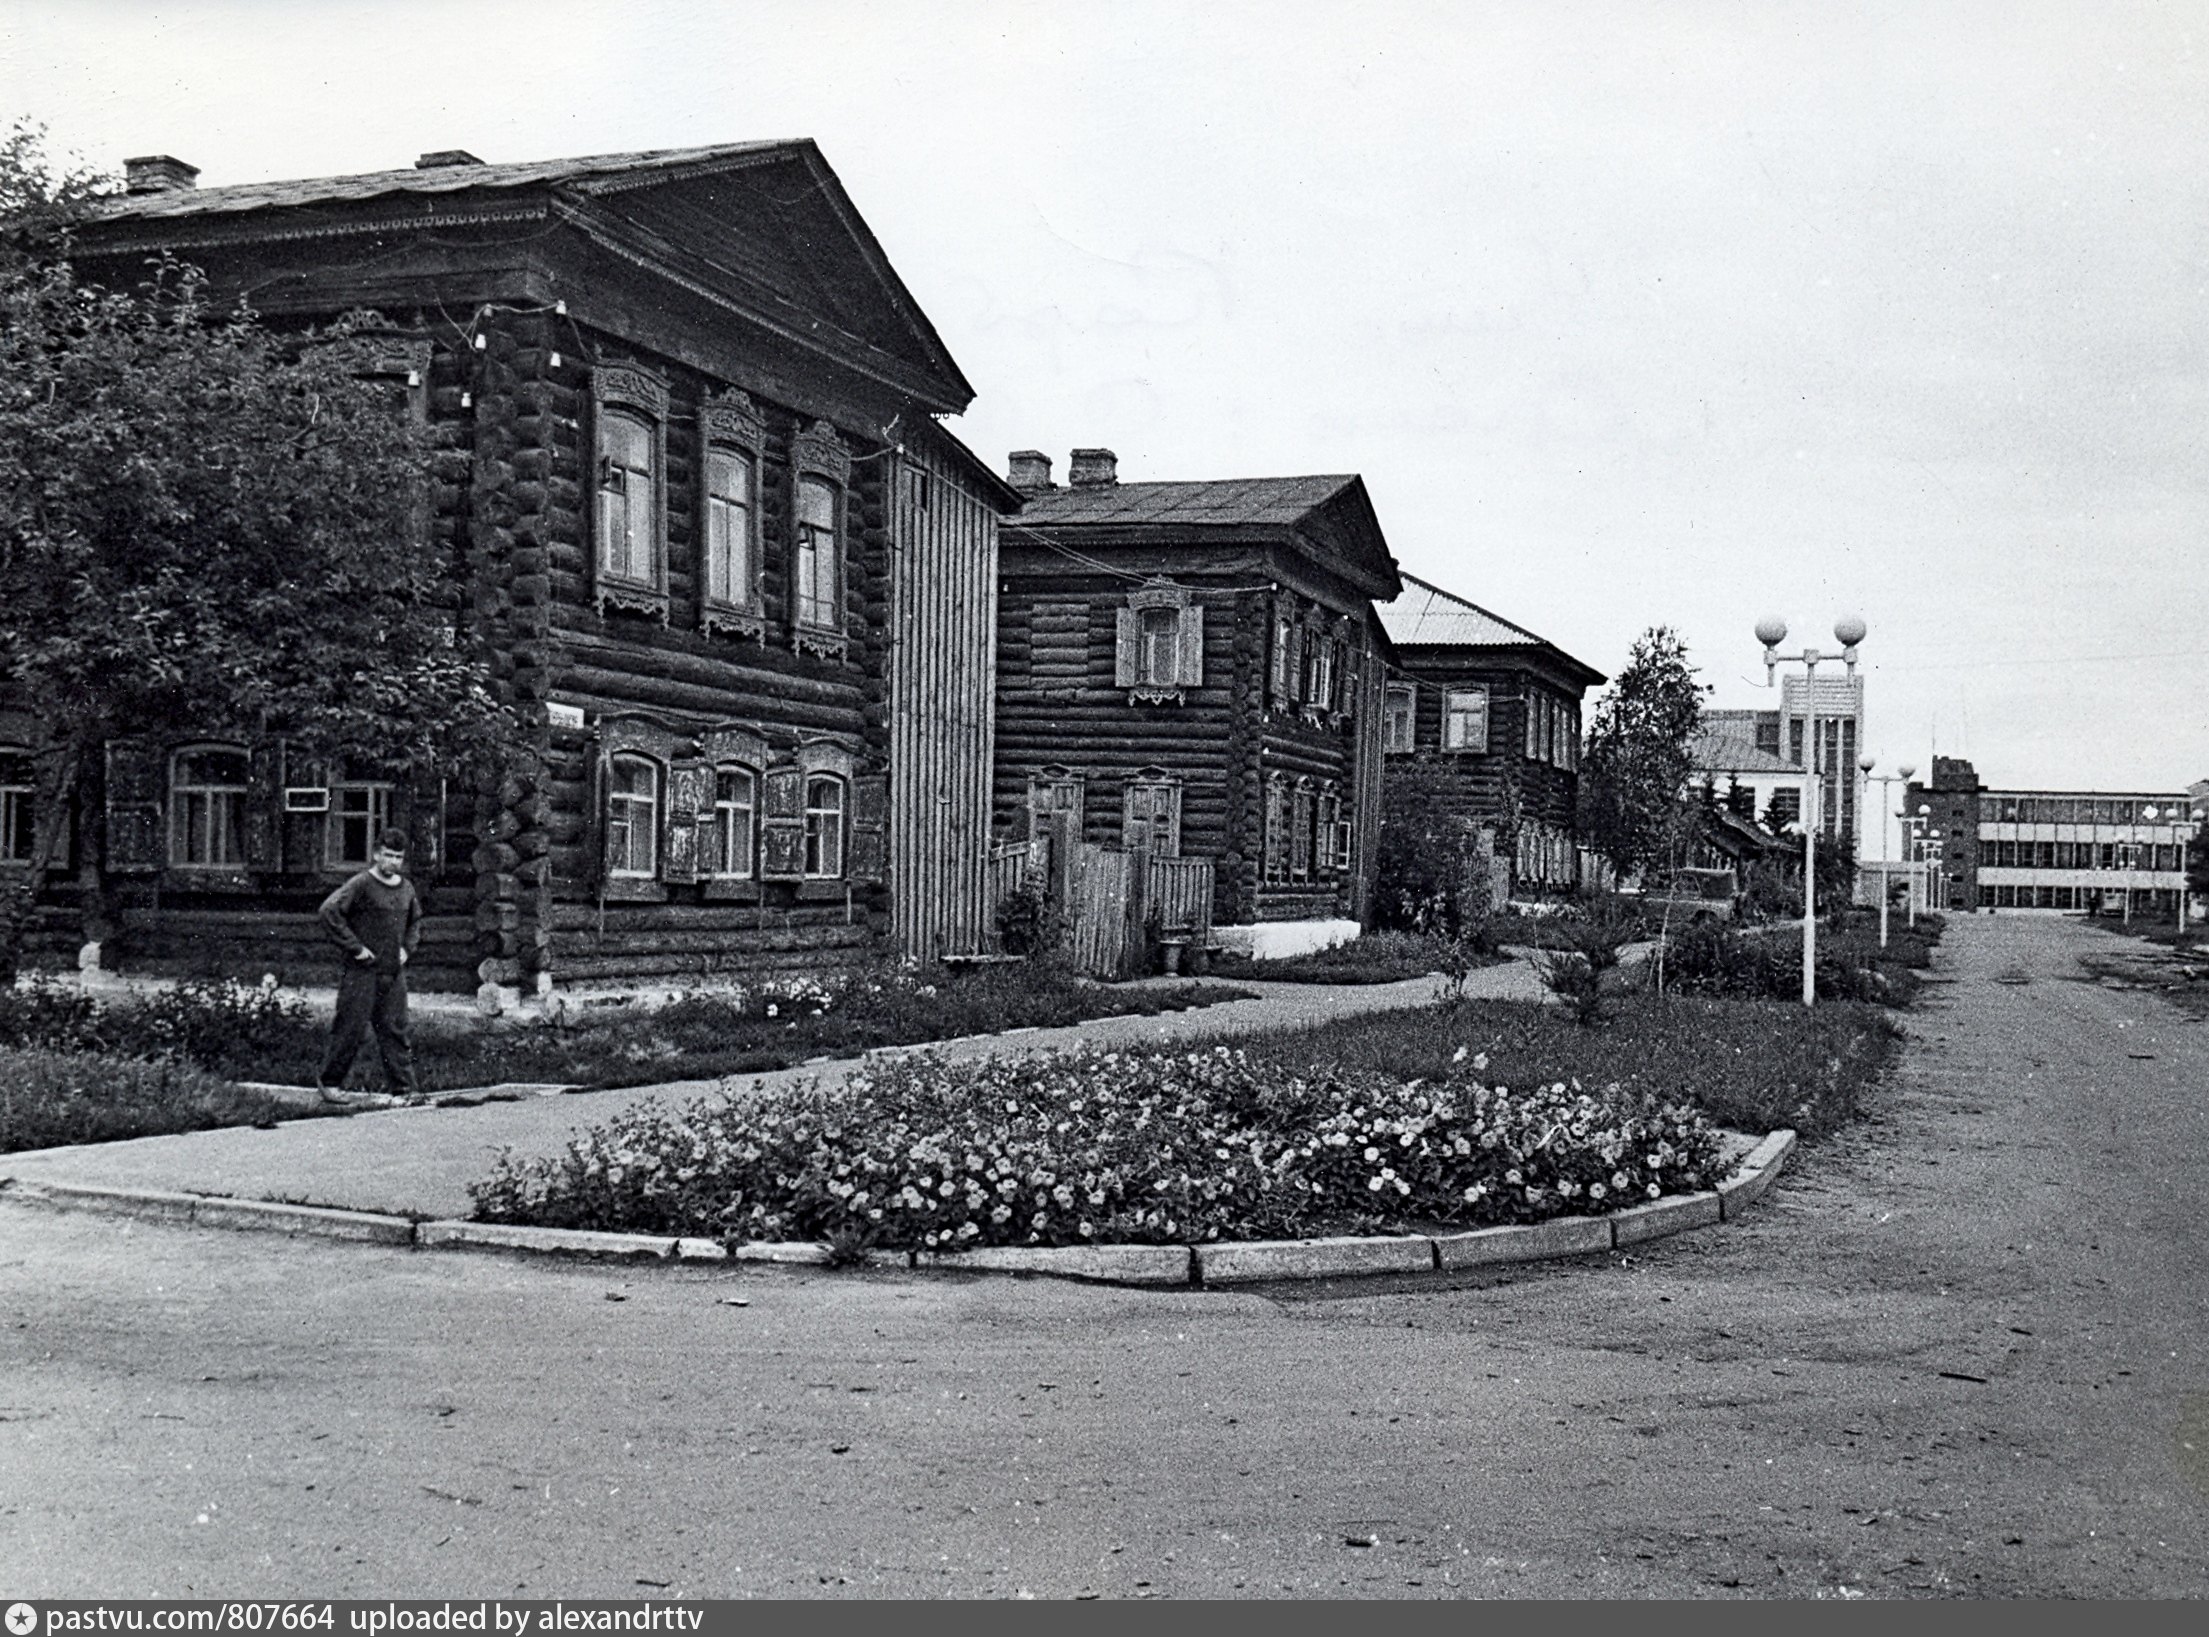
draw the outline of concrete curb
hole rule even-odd
[[[879,1269],[1044,1276],[1150,1288],[1184,1288],[1448,1271],[1587,1255],[1652,1241],[1735,1218],[1772,1186],[1796,1146],[1795,1132],[1785,1128],[1766,1135],[1713,1190],[1665,1198],[1600,1217],[1568,1217],[1454,1233],[1167,1245],[988,1247],[961,1252],[869,1251],[847,1264]],[[0,1201],[119,1215],[141,1220],[416,1248],[704,1264],[832,1265],[837,1257],[827,1243],[754,1241],[728,1247],[709,1239],[402,1217],[227,1197],[28,1180],[0,1176]]]

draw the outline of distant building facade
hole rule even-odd
[[[1937,861],[1938,896],[1949,909],[2164,916],[2175,914],[2183,881],[2183,848],[2200,822],[2193,815],[2201,804],[2186,792],[2097,792],[1984,788],[1967,760],[1935,757],[1930,782],[1909,785],[1904,818],[1921,817]]]
[[[1392,769],[1412,760],[1446,763],[1457,775],[1456,815],[1485,831],[1508,867],[1511,892],[1563,892],[1580,884],[1580,858],[1576,820],[1583,695],[1604,675],[1537,635],[1407,573],[1399,596],[1377,608],[1392,651],[1386,688],[1384,745]]]
[[[1814,745],[1820,841],[1854,847],[1863,778],[1856,762],[1864,737],[1863,678],[1850,675],[1812,679],[1793,676],[1782,678],[1778,709],[1708,709],[1696,744],[1694,784],[1710,786],[1721,800],[1734,788],[1755,792],[1755,816],[1775,831],[1800,825],[1806,780],[1806,744]]]

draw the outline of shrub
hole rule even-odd
[[[22,976],[11,986],[0,986],[0,1047],[20,1047],[62,1052],[96,1049],[100,1042],[101,1007],[78,989],[42,977]]]
[[[1491,843],[1472,819],[1460,815],[1476,807],[1478,797],[1466,775],[1453,768],[1418,759],[1392,759],[1385,777],[1375,896],[1375,916],[1383,928],[1451,937],[1468,936],[1479,942],[1493,910],[1496,863]]]
[[[1403,931],[1372,931],[1341,945],[1290,958],[1258,961],[1237,954],[1216,957],[1211,970],[1218,976],[1290,982],[1341,984],[1373,984],[1395,982],[1435,973],[1450,974],[1462,961],[1478,968],[1493,951],[1483,951],[1467,940]]]
[[[128,1054],[149,1057],[174,1056],[218,1073],[258,1074],[266,1057],[306,1022],[306,1006],[299,996],[280,990],[271,977],[254,986],[234,979],[189,979],[137,1001],[108,1009],[103,1023],[112,1046]]]
[[[0,1046],[0,1153],[190,1130],[283,1117],[297,1113],[267,1098],[241,1090],[176,1059],[133,1059],[78,1050],[56,1051]]]
[[[1552,1084],[1519,1094],[1469,1078],[1419,1086],[1329,1067],[1289,1075],[1225,1046],[1178,1053],[1095,1049],[1036,1058],[950,1063],[924,1056],[867,1065],[834,1091],[811,1088],[754,1102],[726,1095],[677,1109],[647,1102],[572,1140],[563,1155],[531,1161],[502,1155],[492,1176],[472,1189],[479,1218],[768,1240],[795,1237],[937,1249],[999,1244],[1162,1243],[1384,1227],[1415,1219],[1447,1224],[1531,1220],[1709,1186],[1719,1166],[1716,1131],[1687,1107]]]
[[[1546,987],[1568,1005],[1578,1023],[1590,1027],[1601,1020],[1606,976],[1619,966],[1621,948],[1633,937],[1637,923],[1631,912],[1610,904],[1597,904],[1585,918],[1560,919],[1551,926],[1549,941],[1534,961]]]
[[[994,923],[1000,945],[1006,954],[1025,956],[1037,953],[1049,942],[1049,905],[1043,894],[1031,885],[1023,883],[1012,890],[997,906]]]

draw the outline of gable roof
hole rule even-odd
[[[1774,713],[1740,710],[1706,710],[1701,727],[1690,749],[1696,770],[1714,772],[1791,774],[1800,777],[1802,767],[1756,745],[1757,718]]]
[[[1385,632],[1397,647],[1532,648],[1542,650],[1584,676],[1584,686],[1602,683],[1604,676],[1533,632],[1411,574],[1404,573],[1402,595],[1377,609]]]
[[[1399,577],[1360,475],[1325,474],[1292,477],[1085,484],[1027,492],[1025,508],[1005,528],[1043,535],[1063,527],[1170,533],[1237,530],[1320,535],[1341,549],[1327,560],[1339,571],[1348,573],[1366,595],[1392,594],[1400,589]]]
[[[867,362],[939,413],[958,413],[975,393],[812,140],[784,139],[513,163],[455,163],[341,176],[106,196],[89,208],[80,242],[94,255],[161,248],[188,249],[374,230],[423,229],[486,219],[541,217],[560,221],[658,275],[732,301],[800,344]]]

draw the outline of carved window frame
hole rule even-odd
[[[665,382],[646,370],[628,365],[601,365],[592,373],[592,462],[588,480],[591,584],[594,604],[602,615],[611,608],[644,614],[666,623],[668,616],[669,535],[666,427],[671,393]],[[605,445],[605,432],[614,418],[636,421],[645,427],[651,451],[651,573],[644,579],[611,572],[607,565],[607,522],[602,501],[609,458]]]
[[[766,436],[765,419],[748,395],[733,389],[705,400],[699,411],[699,456],[697,464],[697,588],[699,629],[705,632],[723,631],[763,642],[768,634],[763,595],[764,537],[762,522]],[[718,495],[711,478],[716,452],[735,454],[747,464],[750,490],[744,508],[744,584],[731,590],[741,594],[718,598],[712,594],[712,518]]]
[[[794,436],[791,443],[790,542],[788,561],[788,619],[793,649],[839,659],[848,652],[849,639],[846,627],[851,570],[850,486],[853,462],[851,451],[830,423],[820,419]],[[806,619],[798,579],[802,555],[800,519],[804,486],[808,478],[822,483],[830,492],[832,512],[829,535],[834,556],[831,595],[825,600],[832,616],[827,622]]]
[[[1203,685],[1203,610],[1186,587],[1162,581],[1138,587],[1126,594],[1123,607],[1115,612],[1115,685],[1127,689],[1130,704],[1185,704],[1188,691]],[[1147,662],[1149,647],[1145,616],[1160,611],[1172,612],[1171,663],[1162,677]]]

